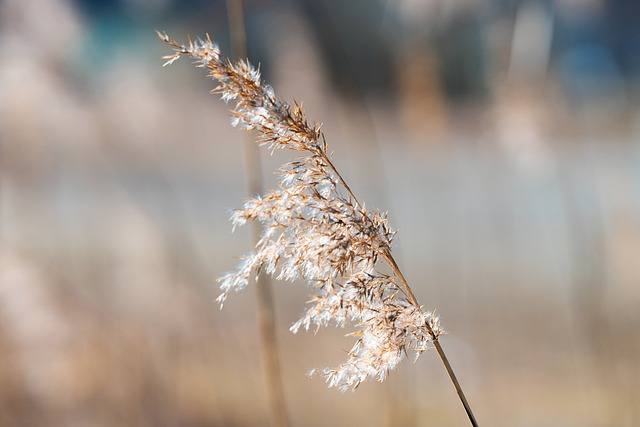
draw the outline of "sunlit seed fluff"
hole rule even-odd
[[[354,388],[367,379],[383,380],[411,349],[418,355],[425,351],[431,341],[442,333],[437,316],[422,310],[392,259],[390,246],[395,233],[387,224],[386,215],[376,211],[368,211],[355,198],[330,159],[319,125],[310,125],[298,105],[292,107],[277,98],[272,88],[261,81],[260,74],[250,63],[243,61],[234,63],[220,57],[219,48],[208,38],[182,45],[159,32],[160,38],[173,47],[174,53],[165,57],[168,65],[184,55],[193,57],[197,65],[208,69],[209,75],[220,83],[215,90],[225,102],[235,102],[231,124],[236,127],[257,132],[258,143],[273,149],[286,148],[303,153],[301,157],[281,167],[279,188],[249,200],[231,215],[233,227],[244,225],[248,220],[257,221],[263,225],[263,232],[254,252],[244,256],[237,268],[219,279],[221,292],[218,302],[222,305],[230,293],[247,287],[259,269],[279,279],[291,281],[302,279],[312,287],[315,293],[304,314],[290,329],[294,332],[331,325],[343,326],[350,324],[357,329],[356,340],[345,363],[335,368],[321,370],[329,385],[344,390]],[[378,267],[381,262],[387,262],[395,273],[387,275]]]

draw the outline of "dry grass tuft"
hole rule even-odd
[[[437,316],[421,308],[391,255],[391,244],[395,233],[387,224],[386,216],[378,211],[369,211],[359,202],[331,161],[325,140],[318,124],[310,124],[297,103],[292,106],[277,98],[272,88],[261,81],[259,71],[246,61],[232,62],[220,56],[220,49],[208,38],[182,45],[159,32],[159,37],[176,51],[165,57],[168,65],[185,55],[194,58],[197,66],[208,69],[210,77],[218,81],[219,85],[214,91],[226,102],[234,101],[232,126],[257,132],[259,143],[272,149],[285,148],[303,153],[300,158],[281,166],[279,188],[249,200],[231,216],[234,227],[250,221],[259,221],[263,227],[262,235],[254,251],[244,256],[237,269],[220,279],[222,293],[218,299],[222,306],[230,291],[243,290],[260,270],[282,280],[304,279],[315,291],[304,316],[290,328],[294,331],[333,324],[344,327],[348,322],[355,326],[357,340],[349,353],[349,359],[338,367],[322,370],[329,385],[345,390],[356,387],[368,378],[383,380],[411,349],[418,357],[442,333]]]

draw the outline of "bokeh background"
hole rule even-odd
[[[244,1],[249,56],[284,99],[301,101],[311,120],[321,122],[338,167],[366,205],[389,211],[390,223],[399,230],[394,251],[421,304],[438,311],[448,333],[442,340],[481,426],[639,426],[640,417],[640,4],[635,0],[352,0]],[[152,30],[165,30],[177,40],[208,33],[230,54],[226,3],[214,0],[2,0],[0,14],[0,426],[267,426],[267,401],[261,366],[254,288],[232,297],[220,312],[216,277],[235,266],[236,257],[252,248],[249,230],[231,231],[227,213],[247,197],[242,133],[230,127],[227,107],[208,91],[215,85],[185,60],[164,69],[160,57],[169,52]],[[291,335],[287,328],[301,315],[309,290],[298,284],[275,284],[277,328],[289,417],[294,426],[468,426],[463,410],[434,351],[404,363],[385,383],[367,382],[354,393],[342,394],[305,375],[310,368],[337,365],[352,345],[341,328]],[[273,169],[291,156],[263,153],[265,183],[274,186]]]

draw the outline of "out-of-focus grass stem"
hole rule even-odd
[[[271,427],[288,427],[289,423],[284,394],[275,328],[275,314],[271,280],[266,274],[259,274],[256,278],[259,329],[261,350],[267,393],[270,423]],[[247,55],[246,35],[242,0],[227,0],[228,19],[233,53],[238,59],[245,59]],[[245,136],[244,147],[245,167],[248,193],[252,195],[261,194],[263,190],[262,171],[259,148],[253,141],[250,136]],[[253,222],[251,228],[252,240],[257,243],[260,239],[261,228],[259,223]]]

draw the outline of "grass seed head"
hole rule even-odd
[[[357,330],[356,341],[346,362],[335,368],[321,370],[329,385],[344,390],[356,387],[367,379],[372,378],[382,381],[411,349],[418,355],[426,350],[429,342],[441,334],[438,317],[420,307],[391,255],[391,245],[395,233],[387,224],[386,215],[376,211],[368,211],[357,200],[331,161],[325,140],[317,124],[310,125],[299,105],[294,103],[293,107],[277,98],[272,87],[263,83],[259,71],[247,61],[232,62],[220,56],[220,48],[208,37],[180,45],[164,33],[157,32],[160,39],[173,48],[174,53],[164,57],[168,66],[183,56],[190,56],[197,66],[207,69],[210,77],[219,83],[214,90],[225,102],[234,104],[232,126],[257,133],[257,142],[273,149],[284,148],[302,152],[302,156],[280,168],[279,188],[253,198],[232,214],[233,227],[240,226],[251,220],[263,224],[262,236],[254,251],[244,256],[235,270],[218,279],[222,292],[217,301],[222,305],[230,292],[244,289],[260,270],[282,280],[292,281],[302,279],[312,287],[315,293],[304,314],[291,328],[292,332],[313,327],[352,324]],[[380,268],[380,262],[388,262],[394,274],[385,274]]]

